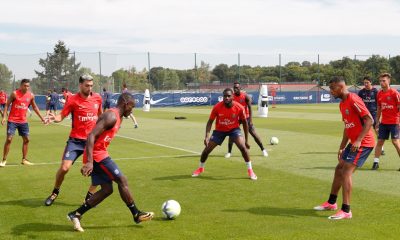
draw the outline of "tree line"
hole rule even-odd
[[[347,84],[354,85],[360,84],[364,76],[368,76],[375,80],[374,84],[378,84],[377,79],[380,73],[387,72],[392,74],[392,84],[400,84],[400,55],[389,58],[378,55],[372,55],[366,60],[351,59],[347,57],[324,64],[306,61],[300,62],[289,62],[282,66],[259,66],[218,64],[212,68],[208,63],[202,61],[198,67],[183,70],[159,67],[152,67],[149,72],[147,69],[138,70],[134,67],[127,69],[118,69],[109,76],[100,75],[81,65],[67,47],[63,41],[58,41],[54,48],[52,53],[47,54],[47,58],[39,59],[39,64],[43,69],[34,70],[37,76],[32,79],[32,91],[38,94],[46,94],[48,89],[60,89],[64,87],[77,92],[79,76],[85,73],[91,74],[94,78],[94,88],[96,92],[104,87],[113,92],[120,92],[125,83],[130,90],[142,91],[146,89],[163,91],[161,90],[195,89],[204,84],[230,83],[237,81],[244,83],[315,83],[323,86],[334,76],[343,76],[346,80]],[[11,91],[13,78],[13,72],[4,64],[0,63],[0,88]]]

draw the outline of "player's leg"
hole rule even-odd
[[[47,197],[45,201],[45,205],[48,206],[52,205],[59,194],[61,186],[64,180],[65,176],[78,157],[83,154],[84,149],[86,145],[86,141],[69,138],[63,153],[61,164],[56,173],[55,181],[53,190],[51,194]]]
[[[231,156],[233,144],[233,139],[231,138],[229,138],[228,145],[228,152],[226,153],[224,157],[226,158],[230,158]]]
[[[400,158],[400,132],[399,125],[397,124],[391,126],[391,137],[392,143],[394,146]],[[399,170],[400,172],[400,169]]]
[[[6,164],[6,160],[9,152],[13,137],[17,128],[17,124],[15,123],[7,121],[7,136],[4,144],[3,151],[3,158],[1,162],[0,163],[0,167],[4,167]]]
[[[256,132],[254,127],[252,123],[251,125],[249,120],[248,119],[249,132],[254,139],[257,144],[260,148],[262,152],[264,157],[267,157],[268,155],[268,154],[262,143],[262,142],[260,138]]]
[[[252,180],[257,180],[257,177],[252,168],[252,164],[250,159],[249,152],[245,144],[245,140],[243,136],[242,136],[239,127],[238,129],[234,129],[230,134],[230,138],[231,137],[238,148],[240,150],[246,164],[249,178]]]
[[[378,139],[377,144],[375,148],[374,161],[373,165],[371,169],[373,170],[377,170],[379,167],[379,159],[382,153],[383,146],[385,141],[389,139],[390,132],[390,128],[386,127],[388,126],[384,124],[379,124],[378,135]]]
[[[26,165],[33,165],[27,158],[29,143],[29,127],[28,123],[21,123],[23,124],[18,124],[17,127],[19,134],[22,138],[23,139],[22,150],[22,159],[21,164]]]

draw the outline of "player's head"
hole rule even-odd
[[[230,88],[226,88],[223,92],[223,101],[225,105],[225,106],[230,107],[232,106],[233,96],[233,90]]]
[[[368,90],[372,89],[372,81],[370,77],[369,76],[365,76],[363,79],[363,83],[364,87]]]
[[[79,81],[79,85],[80,93],[85,96],[87,97],[91,93],[93,86],[93,78],[92,76],[88,74],[83,74],[85,75],[80,76]]]
[[[106,92],[106,88],[103,88],[103,92]]]
[[[336,99],[339,98],[343,98],[344,94],[348,93],[347,92],[347,89],[345,81],[343,78],[344,77],[333,77],[329,82],[329,86],[331,95],[335,97]]]
[[[240,83],[236,81],[235,81],[233,86],[233,90],[235,95],[240,95],[241,88],[240,87]]]
[[[124,117],[128,117],[132,112],[133,108],[135,107],[135,103],[134,99],[132,95],[128,93],[122,93],[119,97],[117,101],[117,106]]]
[[[24,93],[28,91],[30,87],[30,80],[28,79],[22,79],[20,83],[20,87],[19,89]]]
[[[382,73],[381,75],[380,73],[379,79],[380,87],[381,85],[382,89],[385,89],[389,88],[391,79],[391,74],[387,73]]]

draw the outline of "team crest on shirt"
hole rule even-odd
[[[231,118],[232,116],[232,118],[236,118],[236,114],[232,114]]]
[[[389,96],[387,96],[387,100],[390,101],[391,99],[391,97]]]
[[[350,114],[348,109],[345,109],[345,114],[348,115]]]

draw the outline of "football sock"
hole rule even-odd
[[[93,193],[92,193],[88,191],[85,197],[85,201],[89,200],[92,195],[93,197]]]
[[[205,166],[205,162],[200,162],[199,166],[200,168],[204,168]]]
[[[329,204],[335,204],[337,199],[337,195],[331,194],[330,195],[328,201]]]
[[[379,163],[379,158],[374,158],[374,163],[377,162],[375,163]]]
[[[133,216],[135,216],[140,212],[137,208],[134,203],[130,204],[127,204],[127,206],[131,212]]]
[[[247,169],[252,169],[252,165],[251,161],[247,162],[246,163]]]
[[[77,215],[83,215],[84,213],[92,208],[89,204],[85,202],[82,206],[81,204],[81,208],[80,206],[75,212],[79,214]]]
[[[60,188],[54,188],[52,193],[57,194],[58,195],[60,190],[58,189]]]
[[[341,210],[342,210],[347,213],[351,212],[350,211],[350,205],[344,204],[342,204],[342,206]]]

